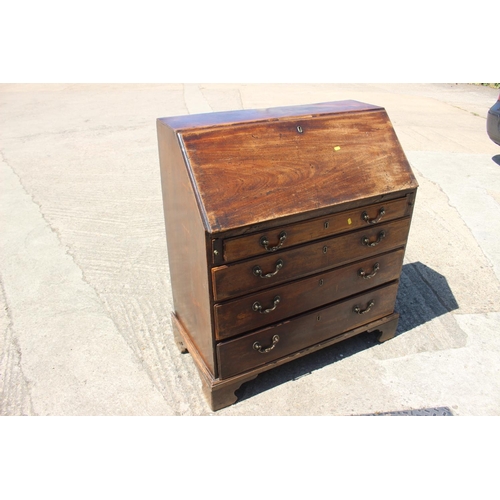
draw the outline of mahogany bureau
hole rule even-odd
[[[355,101],[341,101],[299,106],[170,117],[157,120],[160,165],[170,273],[174,304],[172,323],[175,340],[181,351],[190,351],[200,374],[204,393],[213,411],[236,402],[235,390],[264,371],[362,332],[378,331],[382,342],[394,336],[399,318],[394,308],[417,187],[417,183],[384,108]]]

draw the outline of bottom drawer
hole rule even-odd
[[[245,372],[340,334],[357,327],[388,315],[393,312],[399,283],[397,281],[390,284],[382,286],[303,315],[268,328],[263,329],[236,339],[217,344],[217,353],[219,372],[219,378],[224,379]]]

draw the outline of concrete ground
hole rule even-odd
[[[191,113],[355,99],[385,107],[420,184],[397,302],[401,318],[396,338],[379,346],[371,335],[359,336],[263,374],[240,389],[240,401],[215,415],[364,415],[402,412],[453,415],[500,415],[500,149],[485,134],[485,116],[498,97],[498,90],[465,84],[301,84],[37,85],[0,84],[0,302],[0,415],[213,415],[201,394],[201,384],[190,355],[180,355],[173,342],[169,317],[172,305],[162,207],[155,118]]]

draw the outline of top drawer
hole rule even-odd
[[[410,216],[394,221],[361,229],[340,235],[287,249],[278,255],[267,255],[217,267],[212,269],[212,276],[213,296],[216,301],[224,301],[327,270],[342,265],[364,259],[405,246],[410,225]]]
[[[299,244],[371,225],[396,219],[408,215],[409,203],[408,196],[394,201],[383,202],[299,223],[284,226],[244,236],[226,239],[223,243],[223,261],[227,263],[263,254],[272,253]]]

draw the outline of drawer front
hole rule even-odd
[[[307,278],[252,294],[239,299],[215,305],[215,316],[216,338],[219,340],[227,338],[277,322],[287,318],[361,292],[399,278],[403,262],[404,250],[400,249],[395,251],[373,257]]]
[[[379,223],[401,218],[408,214],[409,205],[407,197],[396,200],[379,203],[315,219],[305,222],[285,226],[267,231],[225,240],[223,246],[224,261],[227,263],[292,247],[292,246],[327,237]]]
[[[260,366],[340,334],[374,320],[379,319],[392,313],[394,308],[398,286],[398,281],[341,301],[326,307],[263,330],[258,331],[233,340],[228,340],[217,345],[217,352],[220,378],[225,379]]]
[[[213,294],[216,301],[221,301],[247,294],[289,281],[326,270],[340,265],[370,257],[405,245],[410,225],[410,217],[393,222],[369,227],[343,235],[302,246],[275,254],[261,257],[238,263],[212,269]]]

